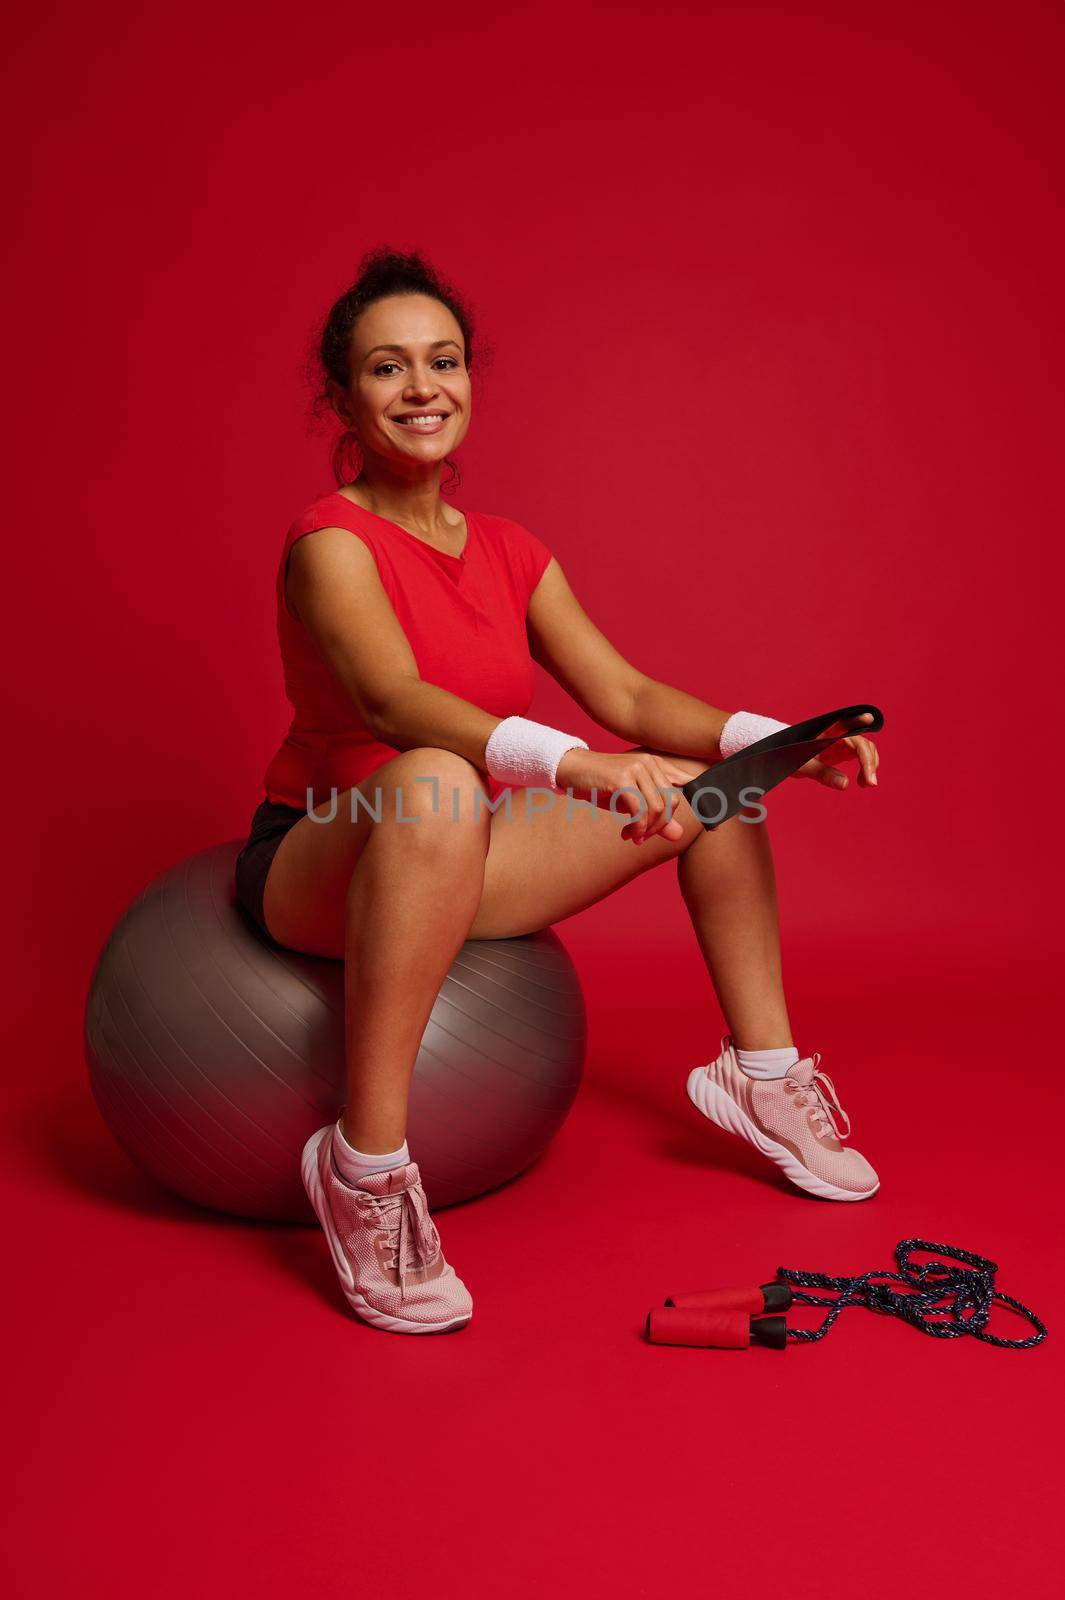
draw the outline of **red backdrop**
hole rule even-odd
[[[10,742],[8,1089],[18,1261],[29,1289],[14,1320],[21,1397],[14,1569],[27,1592],[139,1592],[140,1554],[170,1563],[152,1593],[310,1592],[309,1574],[338,1594],[350,1569],[385,1579],[412,1515],[412,1595],[426,1534],[440,1545],[437,1594],[541,1593],[553,1557],[501,1576],[507,1540],[544,1540],[590,1593],[660,1595],[709,1571],[740,1576],[803,1548],[828,1572],[816,1503],[843,1504],[845,1559],[906,1537],[934,1493],[968,1533],[962,1570],[974,1593],[1007,1573],[1041,1594],[1040,1474],[1057,1456],[1039,1427],[1055,1357],[936,1345],[894,1325],[850,1326],[817,1350],[736,1358],[643,1348],[634,1331],[674,1277],[768,1276],[779,1261],[843,1271],[888,1263],[898,1237],[929,1230],[1004,1261],[1007,1289],[1046,1305],[1040,1254],[1052,1241],[1044,1173],[1056,1163],[1058,873],[1063,230],[1061,79],[1065,16],[1055,3],[430,6],[37,6],[8,43],[7,138],[28,152],[9,211],[22,248],[8,312]],[[860,699],[884,708],[879,790],[790,784],[771,801],[793,1019],[800,1048],[823,1050],[885,1187],[871,1206],[825,1209],[787,1194],[688,1124],[682,1076],[717,1043],[719,1017],[668,867],[559,929],[586,978],[592,1029],[588,1089],[546,1161],[501,1199],[444,1216],[444,1243],[486,1308],[481,1327],[428,1353],[344,1322],[311,1233],[209,1221],[157,1196],[111,1143],[85,1088],[79,1024],[93,959],[125,904],[174,859],[245,832],[285,719],[271,592],[285,526],[330,480],[326,439],[308,427],[305,362],[315,324],[370,246],[420,247],[471,298],[487,341],[455,503],[519,518],[556,552],[591,617],[639,668],[719,704],[795,719]],[[938,1453],[987,1467],[988,1440],[1026,1464],[1021,1498],[1002,1469],[952,1488]],[[544,675],[532,714],[591,735],[578,711]],[[937,1418],[931,1461],[894,1430],[911,1402]],[[925,1525],[918,1542],[931,1588],[955,1557]],[[303,1475],[339,1405],[324,1487]],[[267,1534],[241,1522],[269,1507]]]

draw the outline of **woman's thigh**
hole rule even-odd
[[[681,840],[672,841],[656,836],[640,847],[620,837],[627,818],[566,796],[514,788],[509,809],[504,803],[491,818],[482,896],[469,938],[509,937],[536,931],[590,906],[649,869],[681,854],[704,830],[685,800],[679,798],[674,815],[684,828]],[[376,823],[367,807],[379,808],[384,821],[392,814],[396,789],[434,771],[466,791],[466,804],[475,789],[486,795],[476,767],[448,751],[423,749],[406,751],[381,766],[357,787],[368,805],[356,805],[353,821],[350,790],[340,793],[335,806],[321,805],[314,812],[329,821],[302,819],[284,836],[271,864],[263,893],[263,914],[273,938],[290,948],[339,959],[344,954],[347,892],[354,869]],[[706,769],[705,761],[661,751],[693,778]]]
[[[358,860],[376,826],[397,826],[409,837],[411,817],[418,813],[424,822],[434,794],[440,804],[434,815],[453,821],[469,821],[473,814],[473,794],[487,795],[478,768],[452,752],[428,747],[408,750],[385,762],[357,786],[314,808],[312,815],[302,817],[283,837],[270,865],[263,892],[263,915],[270,933],[281,944],[300,951],[340,959],[345,949],[347,892]],[[456,812],[453,797],[457,790],[461,797]],[[397,806],[405,822],[396,823]],[[357,793],[366,804],[352,798]]]
[[[526,789],[514,789],[509,816],[504,805],[493,817],[482,899],[468,937],[495,938],[515,936],[540,929],[586,908],[656,865],[679,856],[704,830],[685,799],[679,797],[673,817],[683,826],[683,838],[674,842],[656,835],[640,846],[620,837],[628,817],[561,795]],[[669,754],[669,759],[694,778],[706,769],[706,761]]]

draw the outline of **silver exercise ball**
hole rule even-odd
[[[96,964],[86,1004],[85,1044],[92,1091],[107,1125],[129,1156],[167,1188],[208,1208],[259,1219],[315,1221],[299,1176],[299,1155],[309,1134],[337,1117],[344,1100],[344,964],[268,945],[234,897],[234,863],[244,840],[221,843],[175,865],[150,884],[123,914]],[[561,1127],[579,1088],[587,1041],[582,990],[573,963],[551,929],[528,936],[466,942],[448,971],[424,1032],[411,1085],[407,1139],[434,1210],[485,1193],[527,1169]]]

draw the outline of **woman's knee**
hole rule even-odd
[[[764,852],[770,849],[768,826],[764,806],[753,804],[729,818],[727,822],[712,829],[718,842],[716,852],[719,856],[748,853],[753,849]],[[673,816],[684,828],[683,838],[675,843],[675,853],[682,854],[707,831],[703,818],[695,812],[686,797],[678,794]],[[701,776],[707,769],[707,763],[701,759],[643,746],[632,747],[646,753],[661,756],[687,773],[689,780]],[[700,810],[705,806],[712,821],[713,801],[703,799]]]
[[[416,747],[403,752],[388,764],[387,776],[382,786],[382,821],[386,816],[400,826],[421,824],[424,832],[442,833],[449,827],[454,836],[475,833],[488,837],[491,815],[485,804],[488,793],[482,773],[476,765],[454,752],[436,747]]]

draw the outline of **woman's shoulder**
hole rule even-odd
[[[540,542],[527,526],[513,516],[496,513],[472,512],[479,522],[502,541],[519,542],[527,542],[533,540]]]
[[[369,551],[380,573],[383,569],[382,549],[371,519],[362,515],[360,507],[335,491],[318,495],[293,518],[286,531],[282,542],[279,560],[279,574],[287,573],[290,554],[303,537],[323,529],[339,527],[354,535]]]
[[[522,527],[523,525],[518,518],[508,514],[483,512],[475,510],[475,514],[481,518],[501,526],[507,526]]]
[[[290,533],[298,530],[302,532],[333,525],[346,526],[359,516],[361,508],[336,490],[321,492],[305,505],[291,521],[289,527]]]
[[[510,561],[518,567],[530,592],[550,562],[552,553],[546,544],[523,523],[510,516],[488,513],[473,513],[490,538]]]
[[[282,562],[286,561],[291,547],[305,535],[327,528],[339,527],[351,533],[367,546],[379,566],[382,553],[379,527],[375,525],[375,519],[354,502],[336,490],[319,494],[294,517],[288,526],[283,544]]]

